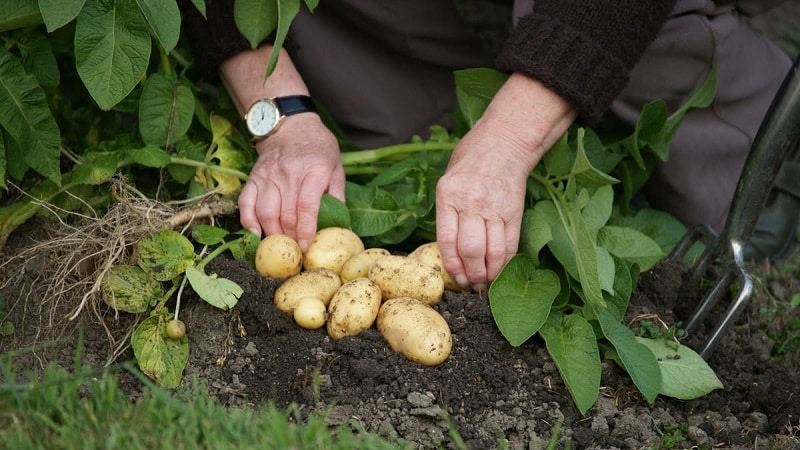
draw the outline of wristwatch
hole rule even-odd
[[[285,117],[305,112],[317,112],[311,97],[304,95],[287,96],[261,99],[254,102],[249,108],[244,117],[248,130],[252,135],[254,141],[262,140],[268,137],[276,131]]]

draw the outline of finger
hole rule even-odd
[[[445,269],[453,278],[459,286],[466,288],[469,284],[465,272],[464,266],[458,252],[457,246],[458,228],[458,218],[456,212],[452,209],[443,205],[437,204],[436,219],[436,230],[437,242],[442,258],[442,263]]]
[[[297,203],[297,226],[296,228],[297,240],[301,248],[305,251],[309,243],[313,238],[316,231],[321,198],[328,184],[327,181],[318,181],[313,178],[313,173],[308,180],[306,180],[301,188]]]
[[[343,202],[346,200],[345,195],[345,176],[343,168],[340,166],[334,169],[331,179],[327,191],[330,195],[338,199]]]
[[[458,232],[457,249],[464,266],[466,277],[476,290],[485,289],[487,281],[486,262],[486,224],[483,218],[476,215],[461,214],[459,217],[458,228]]]
[[[506,233],[505,226],[502,222],[494,221],[486,221],[487,234],[486,245],[486,260],[487,281],[490,282],[499,274],[510,255],[507,253],[507,242],[505,237]]]
[[[276,186],[269,181],[261,190],[256,206],[256,212],[260,224],[265,234],[267,235],[284,233],[279,220],[282,202],[280,192]]]
[[[238,198],[238,204],[240,220],[242,227],[251,231],[259,237],[263,231],[256,215],[256,204],[258,197],[258,188],[255,182],[251,180],[245,184]]]

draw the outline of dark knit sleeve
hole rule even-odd
[[[250,44],[239,31],[234,21],[233,8],[234,0],[206,0],[206,20],[188,0],[178,0],[182,13],[182,32],[195,59],[196,68],[207,77],[215,79],[218,75],[218,68],[223,61],[243,51],[251,48]]]
[[[521,19],[499,53],[496,66],[503,71],[522,73],[538,80],[572,103],[578,109],[580,121],[593,125],[601,119],[613,100],[627,84],[629,72],[645,49],[655,38],[674,5],[676,0],[643,1],[639,0],[537,0],[532,14]]]

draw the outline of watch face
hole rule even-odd
[[[256,102],[249,109],[245,117],[247,127],[254,137],[264,137],[274,130],[279,118],[279,113],[276,105],[270,99],[264,99]]]

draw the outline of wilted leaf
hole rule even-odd
[[[190,240],[174,230],[161,230],[142,237],[137,245],[138,251],[138,265],[157,280],[162,281],[170,280],[185,272],[188,267],[194,264],[194,248]]]
[[[180,383],[183,372],[188,362],[189,354],[189,346],[188,339],[185,335],[179,340],[172,340],[165,335],[165,327],[168,317],[163,314],[156,314],[144,320],[136,329],[131,338],[131,343],[137,363],[142,372],[166,388],[176,388]]]
[[[121,265],[111,269],[103,279],[102,285],[103,299],[110,306],[118,310],[131,313],[138,313],[145,312],[151,304],[165,295],[162,285],[148,275],[139,266]]]

